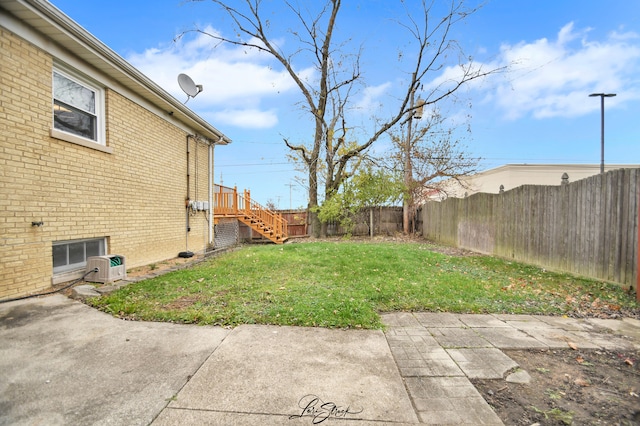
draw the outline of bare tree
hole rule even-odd
[[[274,200],[272,199],[268,199],[265,205],[265,207],[269,210],[273,211],[277,211],[278,210],[278,206]]]
[[[434,17],[433,4],[422,0],[420,20],[414,20],[407,11],[406,23],[397,23],[415,38],[414,51],[410,55],[415,61],[407,73],[410,77],[403,94],[397,99],[389,117],[378,119],[375,128],[359,141],[349,135],[347,107],[357,84],[362,84],[360,65],[361,49],[352,54],[345,53],[347,41],[334,41],[336,24],[342,4],[342,0],[323,0],[310,6],[287,0],[279,2],[293,18],[288,34],[297,40],[297,44],[287,43],[291,50],[285,51],[276,41],[283,34],[277,34],[277,29],[270,25],[269,12],[262,10],[263,0],[211,0],[231,18],[237,33],[235,38],[195,29],[221,42],[253,48],[269,54],[281,64],[296,84],[304,100],[303,105],[314,120],[313,143],[295,143],[285,139],[286,146],[295,153],[307,167],[311,224],[316,236],[320,234],[320,222],[315,211],[318,205],[318,181],[321,161],[325,174],[325,198],[335,192],[349,175],[358,157],[372,146],[380,137],[399,124],[405,115],[416,108],[409,100],[421,82],[442,71],[449,60],[448,54],[459,54],[458,75],[431,88],[424,98],[424,105],[431,105],[453,94],[465,83],[497,71],[485,70],[463,55],[461,47],[450,36],[451,28],[477,10],[466,8],[463,0],[448,0],[447,12],[442,16]],[[308,80],[298,72],[298,62],[312,63],[317,72],[317,78]],[[308,7],[318,7],[313,13]]]
[[[445,181],[452,179],[466,186],[464,178],[476,172],[481,158],[470,155],[463,143],[461,135],[457,131],[437,109],[433,108],[429,113],[423,115],[417,128],[412,132],[388,132],[395,147],[386,166],[396,170],[402,170],[404,174],[403,226],[405,233],[411,232],[412,219],[415,215],[418,205],[425,200],[426,195],[435,192],[441,194],[446,192]]]

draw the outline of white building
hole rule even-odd
[[[442,183],[441,190],[431,192],[428,199],[440,201],[449,197],[462,198],[478,192],[491,193],[498,193],[502,190],[506,191],[524,185],[561,185],[564,176],[567,183],[586,178],[600,173],[600,164],[508,164],[484,171],[464,178],[462,184],[452,178]],[[629,165],[612,164],[605,166],[605,171],[626,168],[640,168],[640,165]]]

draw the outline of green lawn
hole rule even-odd
[[[486,313],[514,313],[590,315],[602,312],[638,313],[639,309],[634,297],[615,285],[546,271],[540,268],[485,256],[449,256],[432,251],[428,243],[365,243],[340,241],[251,246],[210,259],[195,266],[130,285],[109,295],[89,300],[91,304],[116,316],[130,319],[224,325],[230,326],[247,323],[352,328],[381,328],[379,312],[400,311],[416,311]]]

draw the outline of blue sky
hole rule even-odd
[[[458,102],[439,105],[441,111],[453,118],[467,116],[471,131],[463,141],[470,153],[482,157],[481,170],[511,163],[543,163],[600,164],[600,100],[587,96],[594,92],[617,93],[605,101],[605,164],[640,164],[640,1],[630,0],[486,0],[482,8],[454,28],[454,37],[475,62],[489,68],[511,65],[510,71],[468,85],[457,95]],[[230,35],[229,22],[208,2],[185,2],[181,0],[101,0],[82,2],[75,0],[52,0],[53,4],[180,100],[187,100],[177,83],[177,74],[186,73],[205,90],[186,104],[233,140],[231,145],[216,148],[215,181],[251,191],[253,199],[263,204],[270,200],[281,208],[306,206],[307,191],[295,176],[303,177],[287,159],[283,137],[298,143],[310,139],[313,129],[298,104],[301,99],[287,74],[270,58],[247,50],[224,46],[213,47],[212,39],[190,33],[175,43],[174,37],[196,27]],[[350,39],[347,50],[362,47],[362,68],[366,82],[354,99],[359,107],[385,116],[384,108],[375,105],[392,105],[407,74],[413,40],[397,22],[413,11],[417,0],[406,0],[402,9],[399,0],[346,0],[337,25],[340,37]],[[286,30],[289,24],[277,1],[265,1],[279,41],[286,48],[294,45]],[[451,69],[446,67],[421,82],[427,87]],[[389,143],[382,138],[374,149],[382,154]],[[308,63],[296,63],[300,70],[312,74]],[[369,130],[365,117],[359,124],[362,134]]]

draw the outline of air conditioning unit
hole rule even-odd
[[[125,262],[125,257],[120,255],[105,255],[103,256],[94,256],[87,258],[86,272],[88,273],[85,278],[85,281],[92,282],[109,283],[127,278]]]

